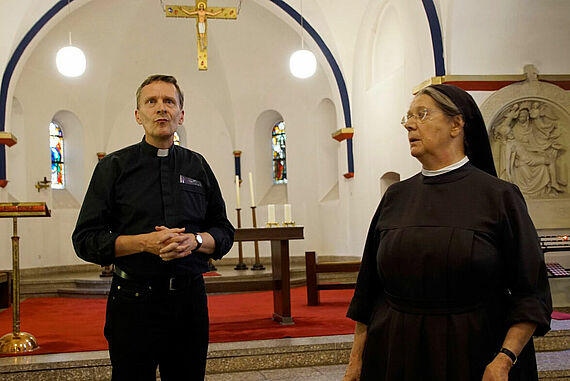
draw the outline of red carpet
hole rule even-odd
[[[292,289],[292,314],[296,324],[291,326],[282,326],[271,319],[273,308],[273,299],[272,292],[263,292],[223,295],[210,295],[208,299],[210,315],[210,342],[224,342],[329,335],[354,333],[354,322],[344,316],[354,290],[327,291],[321,293],[321,306],[306,306],[306,287]],[[103,335],[106,299],[48,298],[30,298],[21,303],[21,331],[32,333],[38,341],[40,349],[30,354],[58,353],[103,350],[107,350],[107,343]],[[12,332],[12,309],[0,312],[0,335]]]
[[[553,311],[552,315],[552,319],[561,320],[570,320],[570,313],[559,312],[557,311]]]

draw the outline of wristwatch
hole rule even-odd
[[[197,246],[191,251],[196,251],[202,246],[203,242],[203,240],[200,234],[195,233],[195,239],[197,243]]]
[[[511,351],[508,349],[504,347],[502,347],[499,351],[499,353],[502,353],[508,356],[512,361],[513,365],[516,364],[516,363],[518,359],[516,355]]]

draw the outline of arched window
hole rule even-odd
[[[180,145],[180,138],[177,132],[174,132],[174,145]]]
[[[65,185],[64,166],[64,146],[63,133],[61,127],[57,123],[52,121],[49,126],[50,136],[51,162],[51,188],[56,189],[64,189]]]
[[[287,184],[286,149],[286,140],[285,125],[283,121],[282,121],[275,124],[272,131],[272,141],[273,163],[273,180],[274,184]]]

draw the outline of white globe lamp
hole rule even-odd
[[[308,50],[303,49],[295,52],[291,55],[289,63],[291,73],[296,77],[304,79],[310,77],[315,73],[317,64],[316,59],[313,53]]]
[[[76,47],[69,45],[59,50],[56,56],[56,63],[58,71],[63,75],[69,77],[76,77],[80,76],[85,72],[86,66],[86,59],[84,54],[82,50]]]

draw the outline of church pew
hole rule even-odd
[[[318,280],[318,274],[327,273],[337,273],[358,272],[360,267],[360,261],[321,262],[317,263],[316,253],[313,251],[305,252],[306,271],[307,293],[307,301],[308,305],[315,306],[320,304],[319,291],[324,290],[353,289],[355,288],[356,284],[355,282],[331,283],[320,283]]]

